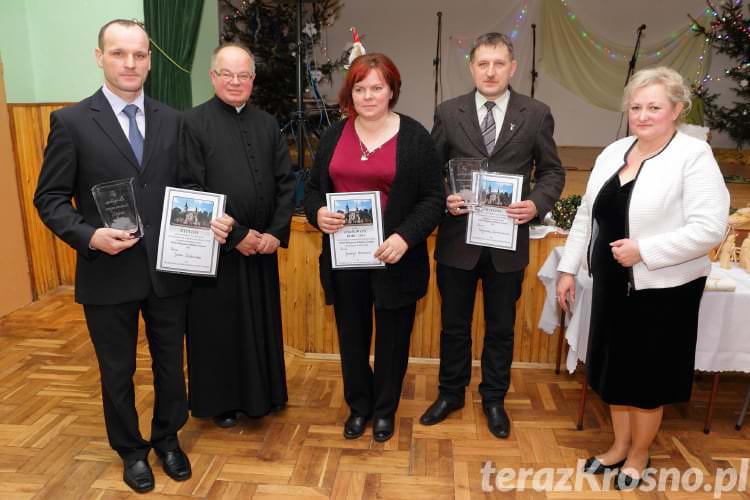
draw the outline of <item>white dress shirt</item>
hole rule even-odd
[[[510,92],[506,89],[505,93],[503,94],[494,101],[495,105],[492,109],[492,111],[496,126],[495,131],[495,142],[496,142],[501,131],[509,100]],[[488,110],[484,104],[489,100],[478,91],[475,91],[475,99],[478,118],[479,119],[480,131]]]
[[[123,111],[124,107],[129,104],[135,105],[138,109],[136,116],[136,122],[142,137],[145,139],[145,129],[146,125],[144,105],[144,95],[143,90],[133,102],[127,102],[113,92],[104,84],[102,90],[105,97],[109,103],[124,133],[126,138],[129,137],[129,118]]]

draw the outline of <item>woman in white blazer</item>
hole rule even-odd
[[[583,263],[594,278],[586,376],[593,390],[609,405],[615,438],[609,450],[586,461],[584,471],[595,474],[619,469],[615,488],[631,489],[637,486],[650,464],[648,449],[660,428],[663,404],[689,401],[691,393],[699,306],[710,264],[706,253],[724,237],[729,207],[729,195],[709,144],[677,131],[677,124],[690,108],[690,92],[680,75],[672,69],[661,67],[638,71],[626,87],[623,102],[633,135],[610,144],[598,157],[566,243],[557,289],[558,302],[565,311],[574,297],[574,277]]]

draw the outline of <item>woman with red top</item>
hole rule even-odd
[[[323,232],[323,248],[320,258],[320,276],[327,303],[334,306],[341,357],[345,399],[352,412],[344,426],[344,437],[351,439],[361,436],[369,419],[373,418],[373,439],[382,442],[391,438],[394,431],[394,419],[407,366],[411,331],[413,326],[417,300],[425,295],[430,273],[426,239],[442,218],[444,193],[440,163],[429,135],[423,126],[411,118],[391,111],[398,99],[401,84],[400,75],[393,62],[383,54],[374,53],[361,56],[353,61],[339,94],[341,109],[348,117],[332,126],[321,138],[306,189],[304,204],[308,221]],[[328,235],[344,227],[344,215],[326,209],[326,192],[380,191],[385,241],[373,255],[387,265],[383,269],[332,270]],[[373,304],[375,308],[376,337],[374,374],[369,364]]]

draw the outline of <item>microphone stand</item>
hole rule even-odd
[[[441,43],[442,21],[442,12],[438,11],[437,14],[437,32],[436,55],[433,61],[435,68],[434,100],[434,109],[436,109],[438,102],[439,84],[441,77]]]
[[[642,34],[642,32],[646,29],[646,25],[643,24],[637,28],[637,36],[635,45],[633,53],[629,63],[629,66],[624,85],[627,86],[630,78],[634,72],[638,56]],[[629,134],[629,123],[626,123],[626,136],[630,135]]]
[[[538,72],[536,70],[536,59],[535,55],[536,51],[536,24],[531,23],[532,31],[532,58],[531,81],[531,89],[530,96],[533,100],[535,93],[535,83],[538,76]]]

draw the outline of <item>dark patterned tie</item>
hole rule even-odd
[[[129,119],[129,128],[128,139],[139,165],[141,165],[144,145],[144,140],[137,125],[136,118],[136,114],[138,110],[138,107],[132,104],[128,104],[123,109],[123,111]]]
[[[487,113],[483,121],[481,130],[484,143],[486,147],[488,155],[491,155],[493,151],[495,143],[495,136],[496,124],[492,110],[496,103],[492,101],[488,101],[484,104],[487,109]]]

